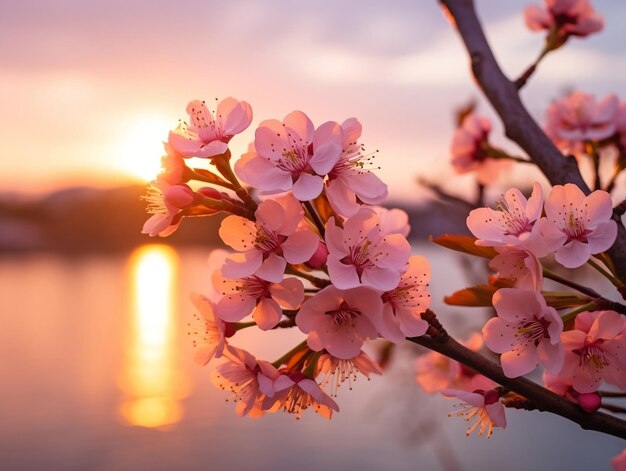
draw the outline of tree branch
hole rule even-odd
[[[626,439],[626,422],[611,415],[599,412],[589,413],[582,410],[579,406],[523,377],[513,379],[505,376],[500,366],[477,353],[463,346],[451,338],[440,342],[427,335],[419,337],[407,338],[412,342],[438,352],[471,368],[489,378],[502,386],[523,396],[530,401],[537,410],[554,413],[570,420],[578,424],[584,429],[597,431]]]
[[[590,194],[590,189],[584,181],[573,157],[564,157],[533,119],[521,102],[515,83],[508,79],[501,70],[486,39],[472,0],[439,0],[454,22],[470,56],[472,72],[478,84],[502,120],[505,130],[506,136],[515,142],[525,151],[553,185],[563,185],[567,183],[574,183],[586,194]],[[618,223],[618,233],[616,241],[609,253],[615,263],[619,278],[626,281],[626,228]]]

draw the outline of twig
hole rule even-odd
[[[434,183],[429,182],[426,180],[421,178],[417,180],[419,184],[432,191],[438,197],[442,200],[452,203],[457,204],[461,204],[468,207],[469,210],[475,209],[478,206],[464,199],[450,194],[446,192],[438,185]]]
[[[500,117],[504,125],[506,135],[520,146],[545,175],[552,185],[563,185],[567,183],[574,183],[586,194],[590,194],[590,189],[584,181],[574,158],[565,158],[532,118],[520,100],[518,90],[513,82],[506,77],[500,68],[486,39],[472,0],[438,0],[446,9],[453,20],[470,56],[473,74],[484,93]],[[617,274],[620,279],[626,280],[626,229],[620,223],[616,241],[609,252],[616,265]]]

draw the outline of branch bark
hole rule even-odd
[[[575,404],[525,378],[509,378],[505,376],[500,366],[477,353],[465,347],[449,337],[444,341],[438,341],[427,335],[406,339],[412,342],[438,352],[471,368],[510,390],[523,396],[530,401],[537,410],[554,413],[570,420],[578,424],[584,429],[597,431],[626,439],[626,422],[611,415],[600,412],[588,413]]]
[[[476,81],[502,121],[505,129],[506,136],[519,145],[525,151],[553,185],[563,185],[567,183],[575,183],[586,194],[590,194],[590,189],[584,181],[574,158],[570,156],[565,158],[530,115],[521,101],[516,85],[504,75],[498,64],[488,43],[475,10],[473,0],[439,0],[448,13],[449,18],[453,21],[464,43],[471,60],[471,68]],[[618,233],[616,241],[612,248],[608,251],[616,266],[617,274],[621,280],[626,280],[626,228],[618,219]]]

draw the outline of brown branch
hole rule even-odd
[[[550,412],[568,419],[578,424],[584,429],[597,431],[626,439],[626,422],[611,415],[599,412],[589,413],[582,410],[579,406],[523,377],[513,379],[505,376],[500,366],[477,353],[463,346],[451,338],[444,342],[440,342],[429,336],[425,335],[420,337],[408,338],[407,340],[433,350],[453,359],[493,380],[497,383],[529,400],[533,407],[541,411]]]
[[[448,12],[448,16],[453,20],[470,56],[473,75],[487,98],[503,122],[506,135],[525,151],[553,185],[561,185],[574,182],[586,194],[590,194],[590,189],[584,181],[574,158],[563,156],[530,115],[522,103],[515,83],[508,79],[501,70],[486,39],[472,0],[439,0]],[[626,281],[626,228],[618,223],[618,234],[615,244],[608,252],[615,263],[618,277]]]

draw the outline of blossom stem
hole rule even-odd
[[[442,200],[447,201],[451,203],[457,204],[461,204],[467,206],[470,210],[478,207],[474,204],[464,199],[450,194],[445,191],[438,185],[434,183],[429,182],[426,180],[422,178],[418,179],[418,183],[423,186],[432,191],[438,197]]]
[[[516,79],[514,83],[516,88],[519,90],[526,84],[529,79],[534,73],[540,62],[552,49],[548,44],[546,44],[535,61],[530,65],[518,79]]]
[[[531,160],[516,156],[511,155],[500,149],[489,147],[487,150],[487,156],[497,159],[504,159],[522,163],[532,163]]]
[[[306,340],[304,340],[272,363],[275,368],[279,368],[282,365],[287,363],[291,357],[304,348],[308,348],[307,345]]]
[[[319,288],[323,288],[329,285],[330,281],[322,279],[301,271],[297,269],[292,265],[288,264],[286,268],[286,273],[294,275],[305,279],[312,283],[315,287]]]
[[[236,194],[249,209],[253,212],[257,209],[257,204],[250,195],[248,191],[242,186],[232,169],[230,163],[230,150],[227,150],[224,155],[213,159],[213,162],[220,173],[231,183]]]
[[[576,317],[579,314],[586,311],[592,310],[597,307],[596,301],[592,301],[579,307],[568,313],[561,318],[564,324],[573,321]]]
[[[307,211],[319,232],[322,238],[325,236],[325,229],[324,224],[319,215],[313,206],[310,201],[304,201],[304,205]]]
[[[191,179],[224,187],[228,189],[235,190],[232,184],[224,180],[218,176],[211,172],[207,170],[198,168],[189,169],[190,173]]]
[[[244,328],[252,327],[257,325],[256,322],[238,322],[233,324],[235,329],[235,332],[241,330],[246,329]]]
[[[568,286],[576,290],[593,298],[599,298],[601,295],[592,289],[565,278],[564,278],[548,269],[544,267],[543,272],[544,277],[548,278],[554,281],[556,281],[566,286]]]
[[[591,257],[587,262],[590,265],[609,280],[614,286],[619,287],[623,285],[624,283],[620,280],[611,274],[594,261]]]

